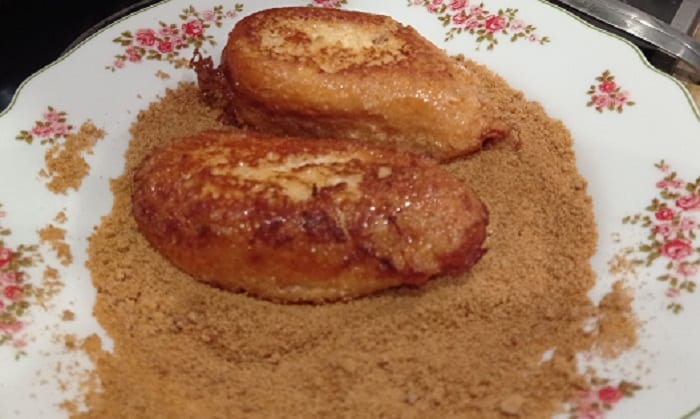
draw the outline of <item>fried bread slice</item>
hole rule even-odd
[[[486,208],[470,188],[431,159],[409,153],[373,147],[349,141],[284,138],[238,132],[214,131],[187,137],[156,151],[144,160],[134,175],[132,210],[140,230],[153,247],[174,264],[197,280],[230,290],[242,290],[259,297],[286,302],[317,302],[351,298],[404,284],[419,285],[441,274],[469,269],[482,256],[488,218]]]
[[[504,138],[509,129],[490,115],[481,100],[474,78],[443,52],[413,29],[385,16],[326,8],[291,7],[264,10],[246,17],[236,24],[223,51],[218,79],[200,69],[200,84],[208,95],[226,97],[226,113],[238,124],[271,134],[323,138],[343,138],[383,145],[425,154],[441,160],[447,160],[477,151],[486,140]],[[221,80],[221,85],[209,83],[212,79]],[[212,92],[218,88],[226,92]]]

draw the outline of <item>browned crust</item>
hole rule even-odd
[[[265,10],[246,17],[236,25],[222,54],[221,74],[226,82],[216,87],[203,85],[203,91],[210,93],[218,88],[226,90],[227,114],[239,124],[272,134],[326,138],[341,138],[401,148],[445,160],[478,151],[485,140],[503,138],[509,129],[489,116],[481,103],[471,75],[457,65],[444,53],[409,26],[404,26],[389,17],[359,12],[320,8],[294,7]],[[200,78],[207,78],[205,71],[200,71]]]
[[[207,132],[183,139],[154,153],[146,159],[135,173],[132,201],[134,216],[141,231],[153,246],[175,265],[199,280],[232,290],[243,290],[261,297],[283,301],[319,301],[351,298],[403,284],[420,284],[437,275],[470,267],[482,256],[488,217],[484,206],[470,189],[431,159],[385,149],[377,149],[350,142],[281,138],[232,132]]]

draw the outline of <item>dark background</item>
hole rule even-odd
[[[57,58],[76,40],[94,27],[109,23],[127,13],[158,1],[151,0],[0,0],[0,111],[8,105],[17,87],[25,78]],[[672,19],[681,0],[623,0],[649,12],[668,22]]]
[[[0,110],[4,109],[9,103],[18,85],[30,75],[59,57],[72,42],[101,21],[125,9],[135,9],[157,1],[127,0],[0,0]]]

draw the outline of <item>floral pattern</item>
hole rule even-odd
[[[637,225],[648,230],[648,235],[645,241],[638,245],[633,263],[649,267],[656,263],[663,267],[663,273],[656,278],[667,284],[665,294],[669,301],[667,308],[676,314],[682,310],[681,300],[683,293],[694,293],[700,269],[700,242],[698,238],[700,218],[700,177],[691,182],[681,179],[664,160],[654,165],[661,173],[662,177],[655,185],[658,191],[658,196],[652,199],[645,212],[623,217],[623,224]]]
[[[314,0],[313,3],[308,4],[308,6],[314,6],[326,8],[339,8],[343,5],[347,5],[347,0]]]
[[[499,38],[508,39],[513,42],[523,39],[533,43],[543,45],[551,41],[548,36],[538,36],[536,27],[518,18],[518,9],[511,8],[501,9],[494,13],[486,10],[483,2],[479,3],[466,0],[409,0],[409,6],[418,5],[424,6],[431,14],[435,14],[445,27],[449,27],[444,41],[452,40],[456,35],[467,33],[476,37],[477,49],[486,44],[487,50],[491,50],[499,43]]]
[[[26,142],[31,145],[35,139],[40,139],[41,145],[54,143],[58,139],[63,138],[72,133],[74,127],[67,122],[66,112],[58,110],[51,106],[48,106],[46,111],[42,114],[42,119],[35,121],[34,127],[29,130],[21,130],[19,134],[15,137],[17,140]]]
[[[610,70],[605,70],[600,76],[596,78],[597,84],[591,85],[587,93],[590,98],[587,107],[594,107],[597,111],[601,113],[605,110],[622,112],[625,106],[631,106],[636,103],[630,100],[630,95],[628,91],[622,89],[615,81],[615,77],[611,75]]]
[[[594,379],[590,387],[586,389],[579,391],[571,404],[569,415],[569,419],[604,419],[606,412],[612,410],[616,404],[624,398],[633,397],[635,392],[641,389],[641,386],[627,381],[621,381],[617,385],[613,385],[607,380]]]
[[[124,68],[127,63],[138,63],[144,60],[166,61],[176,68],[180,68],[189,64],[189,59],[179,55],[185,50],[191,48],[201,48],[206,44],[212,46],[216,44],[213,35],[207,34],[207,30],[213,26],[221,28],[224,19],[236,17],[243,9],[243,4],[237,3],[232,10],[225,10],[221,5],[199,12],[192,6],[185,8],[179,16],[182,22],[181,24],[160,22],[158,28],[141,28],[134,31],[125,31],[112,41],[124,48],[123,52],[115,55],[113,63],[105,68],[113,71]]]
[[[40,259],[37,245],[20,245],[15,248],[10,248],[2,238],[10,235],[11,231],[0,224],[0,346],[10,346],[15,352],[15,357],[18,358],[26,354],[24,350],[27,344],[26,337],[23,332],[31,306],[43,297],[44,290],[28,282],[29,277],[25,269],[36,264]],[[6,215],[0,204],[0,221]]]

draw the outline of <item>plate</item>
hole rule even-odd
[[[635,313],[643,325],[638,348],[615,360],[613,371],[627,371],[642,360],[647,369],[641,385],[619,391],[625,376],[611,377],[610,383],[590,390],[596,407],[586,406],[588,417],[628,418],[689,417],[700,410],[700,397],[693,388],[700,371],[700,358],[695,354],[700,334],[695,322],[700,315],[700,297],[692,293],[700,276],[700,114],[686,90],[676,81],[651,67],[633,44],[603,32],[551,4],[539,1],[486,0],[482,3],[454,0],[395,0],[383,2],[355,0],[313,0],[309,2],[265,1],[265,7],[297,5],[351,9],[387,14],[413,27],[451,54],[461,53],[497,72],[530,99],[540,102],[551,116],[562,120],[572,133],[579,169],[587,180],[599,231],[598,251],[591,262],[598,278],[590,296],[597,301],[618,278],[633,282]],[[262,2],[221,3],[213,1],[170,0],[148,7],[111,24],[23,83],[8,109],[0,115],[0,292],[0,360],[4,368],[0,381],[0,417],[65,417],[72,406],[64,400],[78,400],[92,366],[86,356],[72,347],[87,335],[97,333],[109,349],[111,341],[91,314],[96,293],[85,266],[87,239],[113,204],[108,180],[121,174],[130,126],[139,110],[178,82],[194,78],[184,66],[199,41],[204,51],[217,52],[235,21],[262,8]],[[85,158],[91,169],[78,188],[62,191],[61,167],[47,167],[45,153],[88,120],[105,133]],[[630,279],[621,263],[636,260],[636,275]],[[581,358],[580,366],[604,362]],[[46,186],[51,181],[58,194]],[[67,261],[66,244],[72,260]]]

